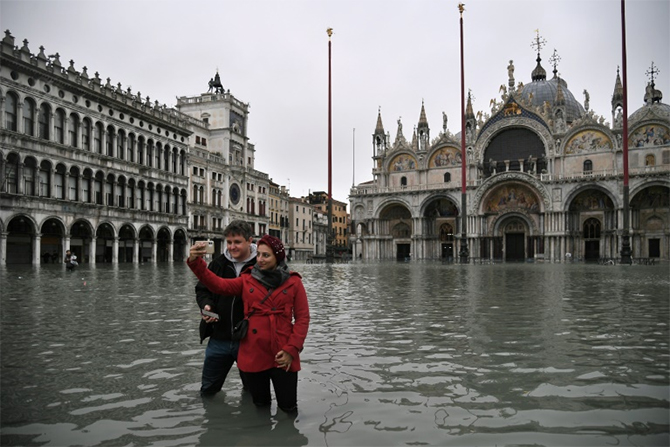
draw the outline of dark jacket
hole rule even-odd
[[[220,295],[210,292],[204,284],[198,282],[195,288],[196,294],[196,298],[199,308],[203,309],[205,305],[210,305],[211,311],[219,314],[219,320],[214,323],[207,323],[201,318],[199,329],[201,343],[208,337],[220,340],[230,340],[233,328],[238,322],[244,318],[244,306],[241,296],[228,296]],[[234,264],[227,256],[226,252],[212,261],[208,267],[213,273],[222,278],[237,278],[237,272]],[[255,245],[252,249],[253,258],[245,263],[242,270],[256,263],[255,251]]]

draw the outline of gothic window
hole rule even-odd
[[[24,133],[31,136],[35,136],[35,104],[31,99],[27,98],[24,103],[23,111],[23,115]]]
[[[54,121],[55,137],[55,141],[60,144],[65,144],[65,113],[62,109],[58,109],[54,115],[55,123]]]
[[[24,194],[33,196],[36,195],[35,180],[36,180],[37,168],[36,160],[32,157],[28,157],[24,162],[23,172],[24,180]]]
[[[17,97],[12,93],[8,93],[5,100],[5,126],[7,130],[13,131],[17,131]]]
[[[90,151],[91,149],[91,122],[88,118],[84,118],[82,125],[82,149]]]
[[[583,164],[583,172],[584,174],[588,174],[592,173],[593,169],[593,164],[591,160],[585,160]]]
[[[19,159],[18,155],[14,154],[9,154],[7,161],[5,164],[5,176],[6,192],[15,194],[18,193],[18,173]]]
[[[72,201],[79,201],[79,171],[77,167],[71,167],[69,175],[67,178],[68,184],[68,199]]]
[[[128,137],[127,153],[127,157],[126,157],[128,161],[133,162],[135,161],[135,135],[131,133]]]
[[[451,174],[447,172],[447,173],[444,174],[444,182],[447,183],[451,181]]]
[[[94,151],[97,153],[101,154],[102,152],[102,143],[103,127],[102,123],[98,122],[96,122],[94,132]]]
[[[79,118],[76,114],[72,113],[70,116],[70,120],[68,130],[69,138],[69,142],[71,146],[76,148],[79,146],[78,142],[79,126],[80,128]]]
[[[645,158],[645,166],[655,166],[655,156],[652,154],[647,154]]]
[[[65,199],[65,168],[63,165],[59,164],[56,168],[54,175],[55,198],[60,199]]]
[[[584,222],[583,227],[583,235],[584,239],[599,239],[601,231],[601,224],[599,220],[595,218],[589,218]]]
[[[38,174],[39,178],[39,196],[44,197],[50,197],[51,189],[50,179],[51,165],[48,161],[44,160],[40,165],[40,169]]]
[[[407,184],[407,179],[404,175],[402,178],[401,176],[401,186],[406,186]]]
[[[85,170],[83,175],[82,182],[82,201],[86,203],[92,203],[91,186],[92,181],[91,174],[91,170]]]
[[[117,149],[116,153],[118,157],[118,158],[123,159],[126,157],[125,150],[126,136],[124,131],[119,129],[117,137]]]
[[[108,126],[106,135],[105,154],[108,156],[113,157],[114,155],[114,144],[115,130],[112,126]]]
[[[38,134],[39,138],[47,140],[50,138],[49,125],[50,108],[47,103],[43,103],[40,107],[38,115],[38,124],[39,132]]]

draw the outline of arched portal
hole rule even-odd
[[[151,262],[154,260],[153,255],[154,231],[148,226],[145,226],[140,229],[139,237],[140,241],[140,258],[141,262]]]
[[[135,231],[131,225],[126,224],[122,226],[119,232],[118,263],[132,263],[134,256]]]
[[[427,242],[424,257],[445,259],[446,260],[453,260],[454,256],[455,244],[454,235],[458,226],[458,218],[459,212],[458,208],[454,202],[447,198],[437,198],[430,201],[425,208],[423,215],[423,234]]]
[[[157,262],[166,262],[170,260],[169,253],[170,233],[167,228],[163,227],[158,231],[157,238]]]
[[[52,218],[47,220],[42,224],[41,231],[40,255],[41,257],[42,263],[52,263],[64,258],[64,254],[62,250],[63,246],[63,242],[64,230],[61,222],[56,219]]]
[[[173,244],[173,260],[176,262],[183,262],[185,259],[185,254],[187,245],[186,242],[186,233],[182,230],[176,230],[175,232]]]
[[[33,248],[35,232],[35,228],[32,221],[28,218],[24,216],[15,216],[9,223],[7,227],[7,245],[6,262],[8,265],[15,264],[31,264],[33,261]]]
[[[405,260],[411,258],[412,250],[412,238],[413,230],[411,214],[409,210],[403,205],[399,204],[391,204],[383,208],[380,214],[379,223],[380,235],[391,236],[382,243],[381,251],[384,258],[394,258],[398,260]]]
[[[507,262],[523,262],[527,258],[531,258],[534,256],[532,243],[525,243],[530,234],[530,230],[526,221],[518,215],[512,215],[503,218],[499,225],[498,237],[494,239],[494,258],[502,258]]]
[[[113,260],[114,231],[111,225],[107,223],[103,223],[98,228],[96,232],[96,256],[95,263],[111,263]]]
[[[72,226],[70,230],[70,249],[74,251],[77,255],[79,264],[83,262],[87,263],[91,263],[91,252],[92,230],[91,226],[85,221],[77,221]]]
[[[670,187],[659,185],[655,185],[643,189],[631,199],[631,227],[633,234],[632,244],[634,252],[634,257],[649,258],[667,258],[670,250],[670,240],[668,236],[670,227]]]

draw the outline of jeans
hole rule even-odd
[[[239,346],[239,341],[219,340],[210,338],[206,349],[202,375],[202,382],[200,391],[202,395],[212,395],[218,393],[221,389],[229,372],[237,358]],[[245,380],[240,370],[240,375],[244,388]]]
[[[245,371],[244,376],[249,392],[251,393],[254,404],[258,406],[271,405],[270,382],[271,381],[274,389],[278,407],[285,412],[291,413],[297,410],[297,392],[298,372],[288,372],[280,368],[274,368],[267,370],[253,373]]]

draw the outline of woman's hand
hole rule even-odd
[[[196,258],[205,256],[206,254],[207,241],[198,241],[190,248],[188,262],[193,262]]]
[[[280,367],[288,371],[291,365],[293,359],[291,355],[284,351],[282,350],[277,353],[275,357],[275,361],[278,365]]]

